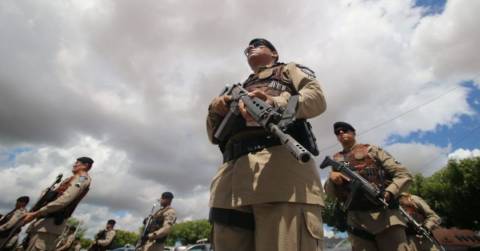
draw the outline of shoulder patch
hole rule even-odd
[[[305,66],[300,64],[296,64],[297,67],[310,78],[316,78],[315,73],[314,71],[309,68]]]

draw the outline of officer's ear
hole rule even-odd
[[[273,53],[272,51],[273,55],[271,55],[275,58],[275,62],[277,62],[279,58],[279,57],[278,53],[274,51]]]

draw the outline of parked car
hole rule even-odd
[[[118,248],[111,250],[114,251],[135,251],[135,247],[131,245],[128,244],[123,247]]]
[[[197,244],[186,246],[177,247],[174,251],[213,251],[213,249],[211,249],[211,245],[208,243],[205,243],[201,244]]]

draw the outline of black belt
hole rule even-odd
[[[356,236],[360,238],[372,241],[376,240],[375,239],[375,235],[372,234],[362,229],[352,227],[348,227],[347,231],[348,233]]]
[[[227,162],[231,160],[236,159],[240,157],[249,153],[259,151],[265,148],[274,146],[281,145],[281,143],[278,139],[266,136],[261,137],[257,137],[239,140],[233,140],[227,143],[223,152],[223,162]]]
[[[253,214],[232,209],[215,208],[211,208],[209,218],[210,222],[214,222],[220,224],[229,226],[233,226],[253,231],[255,228],[255,222]]]

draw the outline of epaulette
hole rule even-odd
[[[300,64],[296,64],[296,66],[310,78],[316,78],[315,72],[309,68],[305,66]]]

